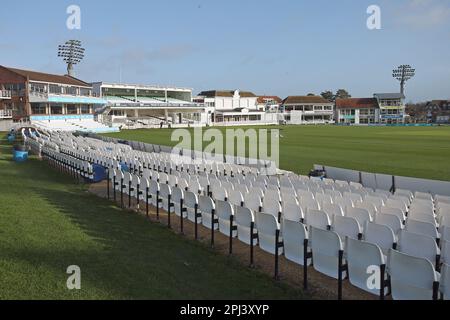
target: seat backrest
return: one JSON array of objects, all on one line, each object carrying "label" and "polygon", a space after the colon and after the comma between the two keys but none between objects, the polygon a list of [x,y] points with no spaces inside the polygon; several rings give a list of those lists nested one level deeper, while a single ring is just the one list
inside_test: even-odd
[{"label": "seat backrest", "polygon": [[321,208],[326,204],[332,204],[333,202],[332,198],[329,194],[317,193],[315,196],[316,201],[319,203]]},{"label": "seat backrest", "polygon": [[433,296],[433,283],[438,281],[437,275],[432,264],[429,260],[419,257],[417,257],[391,249],[389,256],[389,273],[391,277],[392,296],[394,300],[431,300]]},{"label": "seat backrest", "polygon": [[437,227],[437,223],[436,219],[433,214],[425,213],[422,212],[424,211],[417,211],[413,210],[415,211],[410,211],[408,214],[408,219],[413,219],[417,221],[420,221],[430,223]]},{"label": "seat backrest", "polygon": [[282,206],[283,219],[286,220],[298,222],[305,218],[304,213],[302,209],[298,204],[289,202],[285,202]]},{"label": "seat backrest", "polygon": [[303,211],[307,211],[309,209],[319,210],[320,208],[319,204],[318,203],[315,199],[300,197],[299,199],[299,203],[303,210]]},{"label": "seat backrest", "polygon": [[278,217],[278,215],[282,210],[280,203],[277,201],[276,200],[265,197],[263,200],[262,208],[262,212],[266,212],[264,213],[275,215],[273,216]]},{"label": "seat backrest", "polygon": [[393,248],[394,243],[396,243],[396,238],[393,230],[389,227],[385,225],[374,223],[369,222],[365,224],[364,233],[364,241],[375,244],[381,248],[387,256],[389,249]]},{"label": "seat backrest", "polygon": [[213,199],[207,196],[202,196],[201,194],[198,199],[198,207],[200,211],[200,212],[205,213],[211,214],[214,209],[215,209],[215,205]]},{"label": "seat backrest", "polygon": [[401,208],[394,208],[386,206],[385,207],[381,207],[380,213],[382,214],[386,214],[393,215],[397,216],[401,221],[402,223],[405,219],[405,215]]},{"label": "seat backrest", "polygon": [[359,234],[362,233],[362,228],[356,219],[350,217],[338,216],[334,216],[333,219],[332,230],[338,234],[339,234],[342,239],[346,239],[344,238],[347,237],[354,239],[358,239],[359,238]]},{"label": "seat backrest", "polygon": [[184,203],[187,208],[191,208],[191,209],[195,208],[196,205],[198,205],[198,195],[199,194],[188,191],[185,193]]},{"label": "seat backrest", "polygon": [[313,263],[314,269],[333,278],[337,279],[338,271],[338,264],[339,252],[343,250],[343,244],[339,235],[333,231],[329,231],[311,227],[310,230],[310,235],[311,245],[313,257]]},{"label": "seat backrest", "polygon": [[336,215],[340,216],[344,216],[344,212],[340,205],[336,204],[325,204],[322,206],[322,210],[328,214],[330,218],[331,218]]},{"label": "seat backrest", "polygon": [[392,229],[394,233],[395,234],[396,234],[401,230],[403,229],[403,224],[399,217],[395,215],[389,214],[378,213],[375,218],[375,223],[377,224],[384,225]]},{"label": "seat backrest", "polygon": [[294,204],[298,204],[297,196],[295,194],[291,193],[283,193],[282,191],[281,196],[282,205],[283,204],[289,203]]},{"label": "seat backrest", "polygon": [[376,207],[378,208],[383,206],[384,204],[384,199],[381,197],[371,195],[367,195],[364,199],[365,202],[367,202],[371,203]]},{"label": "seat backrest", "polygon": [[230,216],[234,215],[233,207],[230,203],[226,201],[216,200],[215,203],[216,214],[220,220],[221,219],[224,220],[229,221],[230,217]]},{"label": "seat backrest", "polygon": [[149,194],[154,195],[156,195],[157,191],[158,193],[160,188],[159,183],[158,184],[155,180],[151,180],[150,182],[149,189]]},{"label": "seat backrest", "polygon": [[440,288],[440,292],[442,293],[444,301],[445,300],[450,300],[450,264],[446,263],[442,265],[441,269]]},{"label": "seat backrest", "polygon": [[218,200],[225,201],[227,198],[228,200],[228,193],[226,189],[222,186],[220,185],[216,185],[218,186],[211,186],[212,188],[212,195],[213,199]]},{"label": "seat backrest", "polygon": [[353,207],[354,205],[353,201],[350,198],[346,197],[336,197],[333,199],[333,203],[336,204],[340,205],[342,208]]},{"label": "seat backrest", "polygon": [[244,202],[244,198],[242,194],[239,190],[233,190],[229,192],[228,197],[228,201],[232,204],[236,206],[242,206],[243,202]]},{"label": "seat backrest", "polygon": [[305,225],[297,221],[284,220],[282,229],[283,231],[284,253],[285,257],[289,260],[301,265],[304,265],[304,249],[303,245],[305,240],[308,240],[308,233]]},{"label": "seat backrest", "polygon": [[184,202],[184,192],[181,188],[177,187],[172,187],[171,193],[172,191],[171,198],[174,204],[179,204],[182,199]]},{"label": "seat backrest", "polygon": [[245,207],[236,207],[235,209],[235,213],[236,223],[239,225],[249,228],[251,224],[251,222],[255,222],[254,214],[253,214],[252,210],[249,209]]},{"label": "seat backrest", "polygon": [[350,238],[346,238],[346,255],[349,271],[349,280],[351,284],[365,291],[378,295],[379,293],[378,287],[380,279],[378,279],[376,285],[372,288],[368,286],[369,277],[367,272],[370,267],[378,267],[385,264],[384,256],[380,248],[377,244],[357,240]]},{"label": "seat backrest", "polygon": [[299,189],[296,192],[298,200],[309,198],[310,199],[314,199],[314,195],[311,191]]},{"label": "seat backrest", "polygon": [[442,250],[441,251],[441,259],[443,263],[450,264],[450,241],[446,240],[442,240],[441,243]]},{"label": "seat backrest", "polygon": [[414,197],[414,198],[419,199],[429,200],[433,200],[433,196],[429,193],[421,192],[415,192]]},{"label": "seat backrest", "polygon": [[408,218],[406,222],[406,226],[405,230],[411,232],[424,235],[437,239],[439,236],[436,226],[431,223],[427,222],[420,221],[413,218]]},{"label": "seat backrest", "polygon": [[167,184],[160,183],[160,197],[166,199],[170,196],[171,196],[171,187]]},{"label": "seat backrest", "polygon": [[367,210],[372,218],[374,218],[377,212],[377,208],[376,207],[373,203],[363,200],[363,202],[359,202],[355,204],[355,208],[358,208]]},{"label": "seat backrest", "polygon": [[276,230],[280,230],[280,225],[277,220],[273,215],[264,213],[259,213],[257,214],[256,215],[256,222],[258,230],[258,234],[261,235],[266,234],[264,235],[274,236]]},{"label": "seat backrest", "polygon": [[306,225],[325,230],[331,225],[331,222],[329,217],[327,213],[323,211],[314,209],[307,209],[305,219]]},{"label": "seat backrest", "polygon": [[433,265],[436,263],[436,256],[441,253],[438,247],[437,248],[436,240],[431,237],[425,235],[414,233],[405,230],[401,230],[398,236],[398,249],[399,251],[412,256],[428,259]]},{"label": "seat backrest", "polygon": [[345,210],[345,216],[355,218],[361,226],[364,226],[366,222],[371,222],[372,220],[371,216],[368,210],[361,208],[347,207]]},{"label": "seat backrest", "polygon": [[396,208],[402,210],[403,214],[405,214],[407,210],[406,204],[403,201],[396,199],[389,198],[386,202],[386,207]]},{"label": "seat backrest", "polygon": [[408,198],[412,199],[413,195],[412,191],[404,189],[397,189],[396,188],[395,195],[399,195],[408,197]]},{"label": "seat backrest", "polygon": [[255,212],[259,212],[260,208],[262,205],[261,197],[259,193],[257,193],[251,192],[244,196],[244,206],[250,209]]}]

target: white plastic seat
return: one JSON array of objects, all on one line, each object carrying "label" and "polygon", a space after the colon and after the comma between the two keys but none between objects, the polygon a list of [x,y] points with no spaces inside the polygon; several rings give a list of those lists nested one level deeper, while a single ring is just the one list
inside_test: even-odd
[{"label": "white plastic seat", "polygon": [[316,271],[338,280],[338,299],[341,299],[342,295],[342,280],[345,275],[345,264],[343,246],[340,236],[334,232],[311,227],[310,234],[311,245],[313,257],[313,266]]},{"label": "white plastic seat", "polygon": [[394,233],[394,234],[398,234],[399,231],[403,229],[403,224],[399,217],[395,215],[389,214],[378,213],[375,218],[374,222],[377,224],[384,225],[392,229]]},{"label": "white plastic seat", "polygon": [[244,198],[240,190],[233,190],[229,192],[228,197],[228,201],[233,205],[238,206],[242,206],[244,202]]},{"label": "white plastic seat", "polygon": [[332,197],[330,195],[326,194],[319,193],[315,195],[316,202],[317,201],[322,209],[325,204],[332,204],[333,202]]},{"label": "white plastic seat", "polygon": [[412,219],[418,221],[426,222],[432,224],[436,229],[438,226],[436,219],[433,215],[428,214],[414,211],[408,213],[408,219]]},{"label": "white plastic seat", "polygon": [[[441,225],[439,231],[439,232],[441,236],[441,241],[450,241],[450,226],[445,225]],[[449,263],[450,265],[450,260]]]},{"label": "white plastic seat", "polygon": [[334,216],[333,219],[332,230],[338,234],[343,240],[347,237],[358,240],[362,233],[362,227],[355,218],[340,216]]},{"label": "white plastic seat", "polygon": [[344,212],[340,205],[336,204],[325,204],[322,208],[323,211],[327,213],[330,218],[330,220],[333,216],[337,215],[338,216],[344,216]]},{"label": "white plastic seat", "polygon": [[267,214],[271,214],[279,220],[281,215],[282,208],[279,202],[276,202],[278,201],[265,197],[267,198],[264,198],[261,211]]},{"label": "white plastic seat", "polygon": [[414,197],[414,198],[428,200],[432,201],[433,200],[433,196],[429,193],[421,192],[415,192]]},{"label": "white plastic seat", "polygon": [[149,204],[150,204],[155,207],[159,206],[158,202],[158,198],[157,196],[159,193],[160,188],[159,183],[158,184],[155,180],[151,180],[150,183],[148,191],[149,197]]},{"label": "white plastic seat", "polygon": [[299,204],[296,195],[292,193],[288,193],[288,194],[282,192],[281,195],[282,200],[282,204],[291,203],[289,204],[294,204],[298,205]]},{"label": "white plastic seat", "polygon": [[255,212],[259,212],[262,206],[262,203],[260,194],[256,192],[250,192],[244,196],[244,206]]},{"label": "white plastic seat", "polygon": [[170,201],[171,195],[171,188],[168,184],[160,183],[160,188],[159,195],[160,201],[159,205],[161,209],[162,207],[166,212],[170,212],[172,211],[171,200]]},{"label": "white plastic seat", "polygon": [[440,291],[443,296],[444,301],[445,300],[450,300],[450,265],[446,263],[442,266],[441,270],[440,287]]},{"label": "white plastic seat", "polygon": [[435,271],[431,262],[427,259],[410,255],[391,249],[389,257],[389,273],[391,277],[392,298],[395,300],[428,300],[437,299],[437,287],[440,275]]},{"label": "white plastic seat", "polygon": [[299,222],[292,221],[288,220],[284,220],[283,225],[284,255],[287,259],[297,264],[304,266],[306,260],[306,264],[308,267],[311,263],[311,259],[308,259],[308,255],[305,256],[305,244],[306,246],[306,252],[309,253],[308,242],[308,233],[305,225]]},{"label": "white plastic seat", "polygon": [[320,229],[326,230],[330,227],[331,223],[330,219],[327,213],[323,211],[314,209],[308,209],[306,212],[305,219],[305,223],[307,226],[311,226]]},{"label": "white plastic seat", "polygon": [[307,190],[304,190],[300,189],[296,191],[297,196],[299,201],[302,199],[306,199],[307,198],[313,200],[314,200],[314,195],[311,191]]},{"label": "white plastic seat", "polygon": [[184,193],[185,193],[181,188],[177,187],[172,187],[172,194],[171,199],[173,203],[174,211],[177,216],[181,216],[182,214],[183,218],[187,218],[187,213],[184,209]]},{"label": "white plastic seat", "polygon": [[299,199],[299,203],[303,211],[306,212],[310,209],[317,210],[321,209],[318,203],[315,199],[300,197]]},{"label": "white plastic seat", "polygon": [[450,241],[449,241],[446,240],[441,242],[442,249],[441,252],[441,260],[443,263],[450,264]]},{"label": "white plastic seat", "polygon": [[356,208],[348,207],[345,210],[345,216],[355,218],[361,226],[364,226],[366,222],[371,222],[372,220],[371,216],[368,210],[360,208]]},{"label": "white plastic seat", "polygon": [[188,191],[192,192],[198,195],[200,195],[202,192],[203,191],[201,186],[199,182],[194,180],[190,180],[188,184]]},{"label": "white plastic seat", "polygon": [[333,199],[333,203],[341,206],[341,208],[353,207],[354,205],[353,201],[349,198],[343,197],[336,197]]},{"label": "white plastic seat", "polygon": [[434,216],[434,209],[432,205],[430,206],[425,205],[416,203],[414,203],[410,206],[408,214],[409,213],[414,213],[427,215],[432,216]]},{"label": "white plastic seat", "polygon": [[[346,238],[346,258],[348,265],[349,282],[354,286],[372,294],[379,296],[382,300],[389,290],[386,286],[386,279],[387,279],[385,258],[383,252],[377,244],[363,241],[359,241],[351,238]],[[373,267],[377,267],[378,275],[371,284],[368,279],[368,270]]]},{"label": "white plastic seat", "polygon": [[346,198],[351,199],[354,204],[358,202],[362,202],[362,196],[360,194],[351,192],[344,192],[343,197]]},{"label": "white plastic seat", "polygon": [[402,223],[404,222],[406,218],[404,212],[399,208],[393,208],[385,206],[386,207],[381,207],[380,213],[383,214],[387,214],[396,216],[400,219]]},{"label": "white plastic seat", "polygon": [[206,228],[216,230],[218,229],[218,223],[215,221],[217,220],[215,212],[215,206],[214,202],[211,197],[203,196],[199,196],[198,208],[199,212],[201,215],[202,219],[202,223]]},{"label": "white plastic seat", "polygon": [[[184,202],[187,212],[187,216],[188,220],[195,223],[196,219],[198,224],[201,222],[201,217],[198,213],[198,206],[199,202],[198,198],[198,194],[193,192],[188,191],[186,192],[185,193],[185,197]],[[196,216],[197,213],[197,218]]]},{"label": "white plastic seat", "polygon": [[[259,246],[262,250],[270,253],[275,255],[276,233],[280,231],[280,225],[277,220],[273,215],[264,213],[258,213],[256,216],[256,222],[258,230]],[[280,249],[278,253],[280,256],[283,252]],[[281,238],[278,240],[281,241]]]},{"label": "white plastic seat", "polygon": [[407,205],[402,201],[397,199],[393,199],[391,198],[387,200],[385,206],[388,207],[399,209],[401,210],[404,215],[407,211]]},{"label": "white plastic seat", "polygon": [[409,255],[422,258],[427,259],[434,265],[436,265],[437,259],[440,254],[440,251],[434,238],[424,235],[414,233],[403,230],[398,234],[398,244],[397,248],[399,251]]},{"label": "white plastic seat", "polygon": [[234,237],[238,234],[234,227],[235,226],[234,219],[234,213],[233,206],[229,202],[218,200],[217,199],[215,203],[216,213],[219,224],[219,232],[227,236],[230,236],[230,234]]},{"label": "white plastic seat", "polygon": [[413,198],[413,194],[412,191],[404,189],[396,189],[395,194],[395,195],[399,195],[409,197],[407,198],[411,199]]},{"label": "white plastic seat", "polygon": [[302,221],[305,217],[304,213],[301,207],[297,204],[289,202],[285,202],[282,206],[283,219],[291,221],[298,222]]},{"label": "white plastic seat", "polygon": [[431,237],[435,239],[439,239],[441,237],[440,236],[436,228],[436,226],[431,223],[420,221],[415,220],[411,218],[407,218],[406,225],[405,229],[406,231],[424,235]]},{"label": "white plastic seat", "polygon": [[251,245],[251,237],[253,240],[253,244],[256,245],[257,243],[257,239],[255,236],[257,232],[256,228],[253,228],[253,236],[252,238],[251,230],[252,224],[254,227],[255,219],[253,212],[249,209],[245,207],[235,207],[235,218],[237,226],[237,231],[238,239],[247,245]]},{"label": "white plastic seat", "polygon": [[377,209],[373,203],[369,202],[367,202],[364,200],[363,202],[359,202],[355,204],[355,208],[357,208],[364,209],[368,211],[372,219],[374,218],[378,210]]},{"label": "white plastic seat", "polygon": [[382,224],[372,223],[366,223],[364,230],[364,241],[375,244],[380,247],[384,255],[388,255],[390,249],[393,249],[397,241],[393,230],[388,226]]},{"label": "white plastic seat", "polygon": [[384,199],[381,197],[371,195],[367,195],[364,199],[364,202],[372,203],[377,209],[383,206],[384,206]]},{"label": "white plastic seat", "polygon": [[211,188],[211,195],[213,199],[222,201],[226,201],[228,198],[228,193],[226,188],[225,188],[221,185],[212,185]]}]

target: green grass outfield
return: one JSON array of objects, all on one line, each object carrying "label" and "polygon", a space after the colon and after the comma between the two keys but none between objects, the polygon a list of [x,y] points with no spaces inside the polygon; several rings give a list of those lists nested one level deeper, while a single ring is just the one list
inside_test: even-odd
[{"label": "green grass outfield", "polygon": [[[168,230],[166,226],[149,222],[143,217],[119,209],[110,202],[88,193],[84,185],[77,184],[70,178],[52,169],[44,162],[34,159],[22,164],[11,162],[11,147],[6,144],[5,134],[0,135],[0,300],[9,299],[229,299],[300,299],[304,297],[300,291],[274,281],[270,277],[244,267],[232,258],[220,255],[201,243],[189,240]],[[66,287],[67,275],[66,270],[69,265],[78,265],[81,269],[81,290],[69,291]]]},{"label": "green grass outfield", "polygon": [[[319,164],[363,171],[441,180],[450,180],[450,127],[352,127],[330,126],[284,126],[280,127],[263,127],[267,128],[277,128],[281,129],[280,148],[280,168],[303,174],[307,174],[314,164]],[[149,143],[174,146],[177,142],[171,142],[171,129],[149,129],[145,130],[127,130],[119,133],[107,134],[107,136]],[[237,127],[228,127],[232,129]]]}]

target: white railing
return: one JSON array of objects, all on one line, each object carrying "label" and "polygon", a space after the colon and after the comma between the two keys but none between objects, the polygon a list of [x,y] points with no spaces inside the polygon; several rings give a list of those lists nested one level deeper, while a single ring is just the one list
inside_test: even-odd
[{"label": "white railing", "polygon": [[0,90],[0,98],[9,99],[11,99],[11,91],[5,90]]},{"label": "white railing", "polygon": [[12,110],[0,110],[0,119],[11,119],[12,117]]}]

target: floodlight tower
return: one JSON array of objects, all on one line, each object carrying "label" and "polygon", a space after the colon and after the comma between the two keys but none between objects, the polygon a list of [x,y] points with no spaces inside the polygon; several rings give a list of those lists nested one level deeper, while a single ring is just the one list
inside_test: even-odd
[{"label": "floodlight tower", "polygon": [[69,76],[73,76],[73,66],[81,62],[84,56],[85,49],[81,45],[81,41],[77,40],[69,40],[63,45],[59,45],[58,50],[58,57],[62,57],[67,65],[67,72]]},{"label": "floodlight tower", "polygon": [[400,91],[404,96],[404,89],[406,82],[415,76],[415,69],[414,69],[409,65],[402,65],[395,69],[393,71],[393,77],[400,81]]}]

